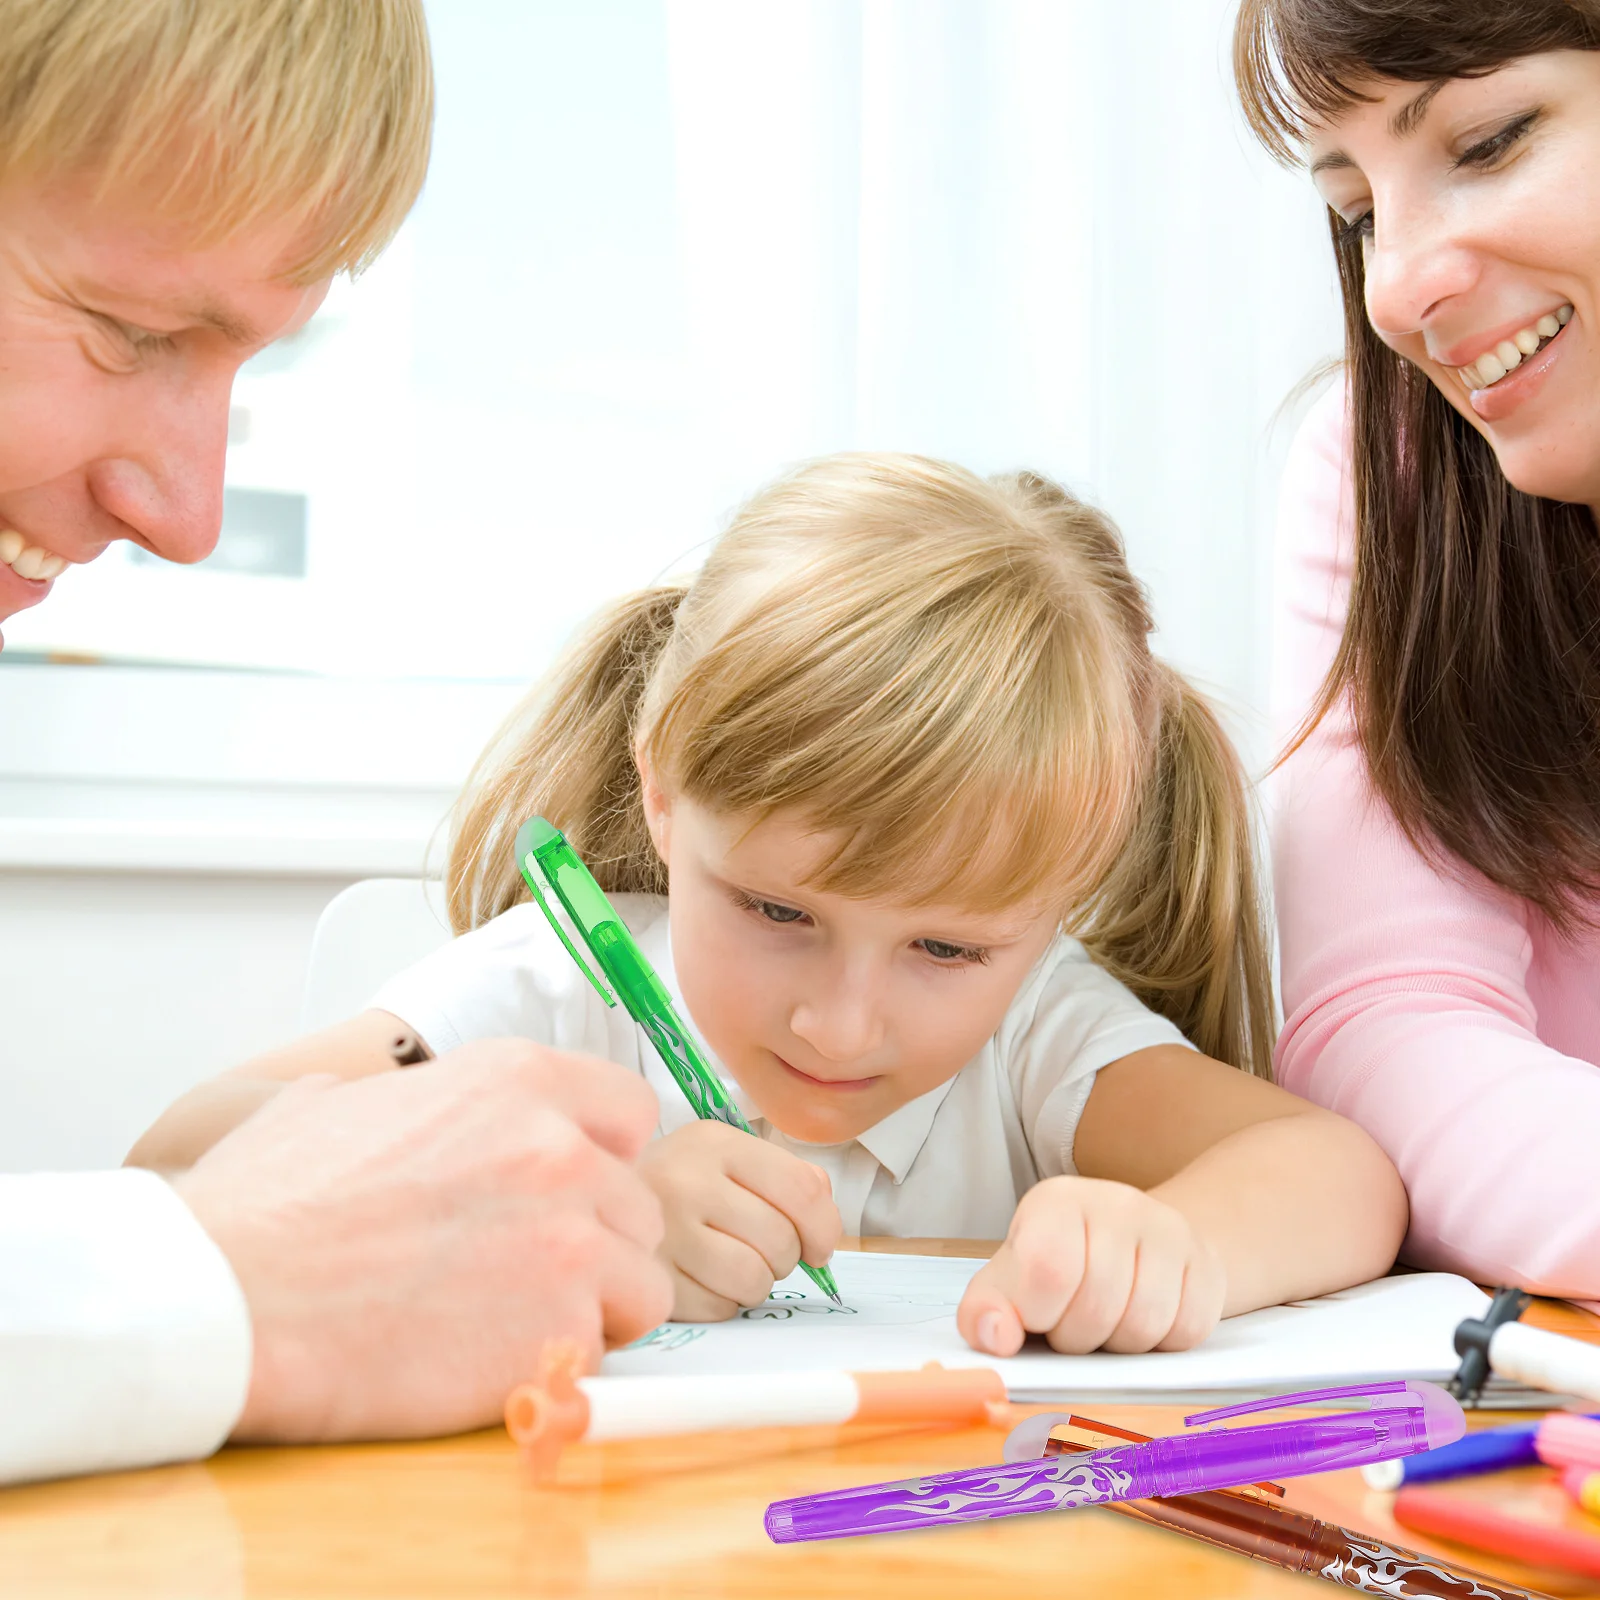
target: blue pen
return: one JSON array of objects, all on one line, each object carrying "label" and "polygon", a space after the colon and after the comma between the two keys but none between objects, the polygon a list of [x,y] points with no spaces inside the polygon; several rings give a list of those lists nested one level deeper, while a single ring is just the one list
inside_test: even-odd
[{"label": "blue pen", "polygon": [[1402,1485],[1510,1469],[1518,1466],[1541,1464],[1534,1445],[1539,1422],[1501,1426],[1472,1433],[1451,1444],[1410,1457],[1368,1464],[1361,1471],[1369,1487],[1380,1490],[1398,1490]]}]

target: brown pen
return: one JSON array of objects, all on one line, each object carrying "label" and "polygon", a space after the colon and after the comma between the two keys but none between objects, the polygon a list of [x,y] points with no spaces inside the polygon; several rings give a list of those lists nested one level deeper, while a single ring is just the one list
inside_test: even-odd
[{"label": "brown pen", "polygon": [[402,1068],[427,1062],[434,1059],[433,1051],[411,1030],[407,1029],[396,1034],[389,1047],[390,1053],[396,1065]]},{"label": "brown pen", "polygon": [[[1223,1491],[1110,1503],[1107,1508],[1288,1570],[1374,1595],[1416,1597],[1420,1600],[1550,1600],[1547,1596],[1417,1552],[1411,1551],[1270,1502],[1260,1487],[1246,1491]],[[1144,1443],[1148,1437],[1075,1415],[1049,1432],[1046,1454],[1083,1454],[1118,1441]]]}]

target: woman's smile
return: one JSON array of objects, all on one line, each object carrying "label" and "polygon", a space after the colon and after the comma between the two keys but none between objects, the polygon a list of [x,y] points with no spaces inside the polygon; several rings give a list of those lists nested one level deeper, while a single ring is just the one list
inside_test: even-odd
[{"label": "woman's smile", "polygon": [[1557,311],[1545,314],[1483,352],[1473,361],[1456,366],[1456,374],[1467,392],[1469,404],[1482,420],[1492,422],[1503,418],[1542,390],[1546,378],[1572,343],[1566,332],[1574,316],[1571,305],[1562,305]]}]

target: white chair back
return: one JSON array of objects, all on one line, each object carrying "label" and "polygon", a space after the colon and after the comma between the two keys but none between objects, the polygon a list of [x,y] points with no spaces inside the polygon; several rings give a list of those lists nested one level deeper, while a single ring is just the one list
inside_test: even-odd
[{"label": "white chair back", "polygon": [[359,881],[342,891],[324,908],[314,932],[302,1008],[302,1030],[314,1031],[358,1013],[385,981],[450,939],[442,882],[435,880],[382,878]]}]

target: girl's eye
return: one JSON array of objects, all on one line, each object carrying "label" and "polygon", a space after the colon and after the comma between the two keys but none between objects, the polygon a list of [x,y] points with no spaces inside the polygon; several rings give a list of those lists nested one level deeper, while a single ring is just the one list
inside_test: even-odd
[{"label": "girl's eye", "polygon": [[943,941],[925,939],[918,942],[922,949],[938,962],[949,964],[987,964],[990,955],[986,948],[955,944]]},{"label": "girl's eye", "polygon": [[1454,164],[1458,169],[1462,167],[1490,167],[1503,156],[1532,128],[1539,114],[1536,110],[1521,115],[1491,135],[1471,146],[1458,157]]},{"label": "girl's eye", "polygon": [[801,920],[805,914],[799,909],[764,900],[756,903],[760,913],[770,921],[781,924],[789,924]]},{"label": "girl's eye", "polygon": [[772,923],[783,925],[792,924],[802,920],[806,915],[802,910],[739,892],[736,898],[741,905]]}]

